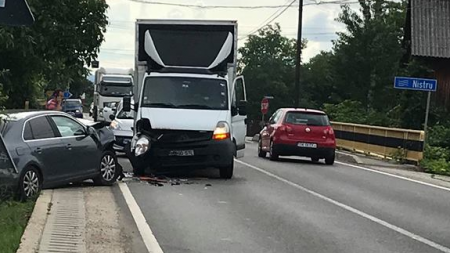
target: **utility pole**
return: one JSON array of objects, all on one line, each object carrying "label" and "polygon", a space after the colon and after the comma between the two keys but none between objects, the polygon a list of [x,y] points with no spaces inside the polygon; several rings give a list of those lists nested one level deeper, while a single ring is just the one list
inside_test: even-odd
[{"label": "utility pole", "polygon": [[300,84],[301,56],[302,50],[301,46],[302,36],[302,26],[303,6],[303,0],[299,0],[299,9],[298,24],[297,45],[296,59],[295,80],[295,107],[299,107],[300,103]]}]

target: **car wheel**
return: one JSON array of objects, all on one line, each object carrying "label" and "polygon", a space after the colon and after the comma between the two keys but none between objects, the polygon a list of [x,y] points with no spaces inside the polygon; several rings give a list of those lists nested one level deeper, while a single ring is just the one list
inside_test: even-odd
[{"label": "car wheel", "polygon": [[315,157],[314,157],[310,159],[312,160],[311,161],[315,163],[319,162],[319,158]]},{"label": "car wheel", "polygon": [[231,179],[233,177],[234,165],[234,160],[232,160],[231,164],[227,166],[220,168],[220,178],[225,179]]},{"label": "car wheel", "polygon": [[27,167],[22,175],[19,182],[19,189],[20,199],[24,201],[25,200],[37,197],[39,193],[42,188],[42,180],[43,182],[41,175],[36,168],[32,167]]},{"label": "car wheel", "polygon": [[117,163],[117,158],[114,152],[110,151],[105,151],[102,156],[101,158],[99,168],[100,166],[100,173],[98,177],[94,179],[94,183],[98,185],[106,186],[110,186],[111,185],[116,181],[119,174],[119,167]]},{"label": "car wheel", "polygon": [[325,158],[325,163],[328,165],[333,165],[335,160],[335,154],[333,151],[333,153],[329,155],[329,156]]},{"label": "car wheel", "polygon": [[262,150],[262,143],[260,139],[258,146],[258,156],[262,158],[265,158],[267,154],[268,153]]},{"label": "car wheel", "polygon": [[279,159],[279,154],[277,153],[273,143],[273,141],[271,141],[270,144],[270,153],[269,151],[270,160],[275,161]]}]

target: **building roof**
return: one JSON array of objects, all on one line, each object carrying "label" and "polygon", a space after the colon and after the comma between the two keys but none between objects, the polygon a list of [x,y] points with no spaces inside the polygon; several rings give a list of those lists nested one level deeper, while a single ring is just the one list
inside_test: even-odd
[{"label": "building roof", "polygon": [[418,56],[442,58],[450,58],[450,0],[410,0],[411,6],[411,54],[414,56]]}]

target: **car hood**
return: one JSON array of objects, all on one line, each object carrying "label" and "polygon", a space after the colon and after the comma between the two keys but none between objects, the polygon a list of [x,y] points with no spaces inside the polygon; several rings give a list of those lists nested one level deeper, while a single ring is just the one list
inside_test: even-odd
[{"label": "car hood", "polygon": [[132,131],[133,123],[134,125],[134,120],[132,119],[120,119],[116,118],[115,120],[116,120],[119,126],[122,131]]},{"label": "car hood", "polygon": [[139,108],[141,118],[148,118],[153,129],[193,130],[198,131],[214,131],[219,121],[227,121],[227,110],[205,110],[185,109],[163,108],[144,108]]}]

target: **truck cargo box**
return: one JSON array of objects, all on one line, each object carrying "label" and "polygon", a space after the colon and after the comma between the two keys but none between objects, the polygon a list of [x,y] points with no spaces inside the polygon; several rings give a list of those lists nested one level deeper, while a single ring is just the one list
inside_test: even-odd
[{"label": "truck cargo box", "polygon": [[217,72],[227,73],[229,64],[235,66],[237,54],[237,23],[234,21],[199,21],[177,20],[138,20],[136,23],[136,36],[137,64],[140,66],[146,66],[147,72],[156,71],[172,71],[176,72],[182,70]]}]

